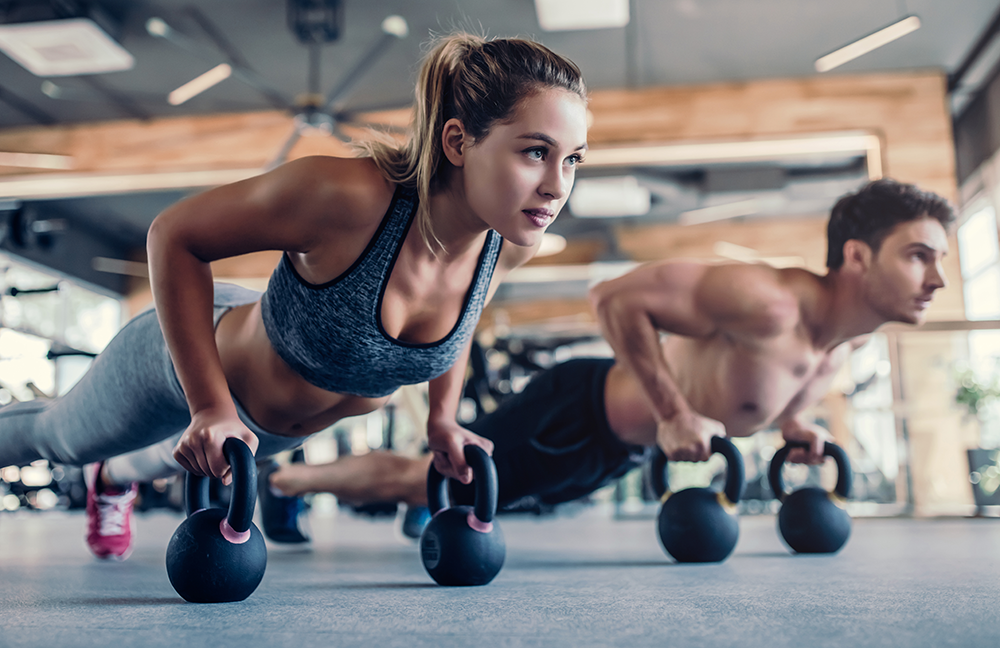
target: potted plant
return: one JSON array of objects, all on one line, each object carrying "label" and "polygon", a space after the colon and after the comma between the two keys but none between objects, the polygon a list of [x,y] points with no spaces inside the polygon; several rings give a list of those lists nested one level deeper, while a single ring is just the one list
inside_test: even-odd
[{"label": "potted plant", "polygon": [[981,433],[980,447],[967,450],[970,473],[970,481],[978,514],[982,514],[984,506],[1000,506],[1000,452],[992,438],[1000,425],[1000,419],[995,406],[1000,398],[1000,378],[995,374],[987,381],[981,380],[973,370],[965,370],[957,376],[958,387],[955,397],[956,403],[964,406],[970,415],[974,416],[979,420]]}]

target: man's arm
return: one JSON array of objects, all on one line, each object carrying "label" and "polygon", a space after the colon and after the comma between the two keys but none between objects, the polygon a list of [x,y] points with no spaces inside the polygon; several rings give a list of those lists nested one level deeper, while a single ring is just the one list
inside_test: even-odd
[{"label": "man's arm", "polygon": [[820,464],[824,462],[823,450],[825,442],[833,440],[829,432],[804,417],[804,412],[826,396],[836,375],[848,360],[851,353],[867,341],[870,336],[864,336],[845,343],[832,350],[812,379],[800,390],[775,421],[782,432],[784,441],[801,441],[809,444],[809,449],[793,449],[789,454],[788,461],[796,463]]},{"label": "man's arm", "polygon": [[797,320],[799,307],[795,298],[781,283],[778,271],[770,267],[744,264],[712,265],[694,262],[668,261],[643,266],[621,277],[595,286],[589,295],[605,337],[615,352],[617,361],[637,377],[658,423],[657,440],[672,460],[704,460],[708,458],[710,437],[725,433],[721,425],[694,412],[684,397],[664,357],[660,341],[660,332],[707,340],[722,335],[748,343],[778,334]]}]

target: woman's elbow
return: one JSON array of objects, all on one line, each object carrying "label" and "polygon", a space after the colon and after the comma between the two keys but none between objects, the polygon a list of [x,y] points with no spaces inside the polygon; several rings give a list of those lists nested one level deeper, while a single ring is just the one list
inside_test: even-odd
[{"label": "woman's elbow", "polygon": [[168,209],[157,216],[152,222],[147,232],[146,243],[147,258],[151,264],[186,247],[185,240],[182,230],[177,224],[175,219],[171,218],[171,210]]}]

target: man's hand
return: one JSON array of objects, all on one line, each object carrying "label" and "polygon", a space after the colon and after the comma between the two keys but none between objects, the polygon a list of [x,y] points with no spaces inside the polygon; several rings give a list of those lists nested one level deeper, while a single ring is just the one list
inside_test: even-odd
[{"label": "man's hand", "polygon": [[476,445],[484,449],[488,454],[492,455],[494,445],[492,441],[477,435],[456,423],[428,423],[428,445],[434,456],[433,462],[435,469],[445,477],[456,479],[464,484],[470,483],[473,478],[472,470],[465,461],[464,450],[465,445]]},{"label": "man's hand", "polygon": [[255,435],[246,427],[235,413],[231,412],[222,413],[206,411],[194,415],[190,424],[181,437],[173,452],[173,456],[184,469],[196,475],[220,478],[225,485],[232,483],[232,475],[230,467],[223,451],[223,444],[228,437],[239,438],[248,445],[252,453],[256,453],[259,441]]},{"label": "man's hand", "polygon": [[788,453],[787,461],[794,463],[801,463],[813,465],[818,465],[823,463],[825,459],[823,453],[826,441],[834,442],[831,434],[825,429],[812,423],[808,423],[793,419],[782,424],[781,429],[783,438],[786,442],[795,441],[809,443],[809,449],[795,448]]},{"label": "man's hand", "polygon": [[712,453],[710,446],[712,436],[726,436],[726,430],[721,422],[702,416],[692,411],[688,411],[659,422],[657,432],[657,443],[670,461],[707,461]]}]

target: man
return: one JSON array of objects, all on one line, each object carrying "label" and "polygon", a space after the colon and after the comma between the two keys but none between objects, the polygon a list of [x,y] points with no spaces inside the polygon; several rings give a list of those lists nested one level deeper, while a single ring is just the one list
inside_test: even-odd
[{"label": "man", "polygon": [[[657,444],[673,461],[706,461],[712,436],[748,436],[762,429],[779,428],[785,441],[806,441],[809,447],[791,452],[790,461],[820,464],[827,432],[802,417],[804,410],[825,395],[835,374],[866,337],[886,322],[921,323],[935,292],[947,285],[941,263],[948,250],[947,231],[955,217],[950,205],[939,196],[884,178],[838,200],[828,221],[828,274],[742,263],[715,264],[674,260],[650,263],[591,289],[591,302],[616,359],[580,359],[559,365],[536,376],[522,392],[504,402],[498,409],[469,427],[494,441],[502,504],[532,493],[551,503],[577,498],[600,487],[632,468],[642,447]],[[263,480],[270,495],[294,496],[325,490],[353,502],[394,499],[413,505],[426,502],[425,481],[430,459],[412,460],[380,452],[317,466],[293,465],[276,470]],[[279,500],[264,501],[265,515]]]}]

